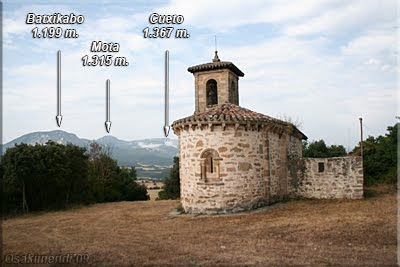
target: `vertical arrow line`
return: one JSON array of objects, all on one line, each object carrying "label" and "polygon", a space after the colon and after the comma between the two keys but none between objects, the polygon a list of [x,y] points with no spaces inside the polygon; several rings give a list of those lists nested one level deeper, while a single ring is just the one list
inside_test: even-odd
[{"label": "vertical arrow line", "polygon": [[56,121],[59,128],[61,125],[62,120],[61,109],[61,53],[60,49],[57,53],[57,110]]},{"label": "vertical arrow line", "polygon": [[108,78],[106,81],[106,116],[105,127],[108,134],[110,131],[111,126],[110,115],[110,81]]},{"label": "vertical arrow line", "polygon": [[170,128],[169,125],[169,52],[167,49],[165,52],[165,99],[164,122],[164,126],[163,128],[165,137],[167,137],[169,133]]},{"label": "vertical arrow line", "polygon": [[107,122],[110,121],[110,81],[111,80],[107,79],[106,84],[106,120]]},{"label": "vertical arrow line", "polygon": [[167,49],[165,52],[165,126],[169,126],[169,52]]},{"label": "vertical arrow line", "polygon": [[60,116],[61,114],[61,53],[60,49],[57,53],[57,115]]}]

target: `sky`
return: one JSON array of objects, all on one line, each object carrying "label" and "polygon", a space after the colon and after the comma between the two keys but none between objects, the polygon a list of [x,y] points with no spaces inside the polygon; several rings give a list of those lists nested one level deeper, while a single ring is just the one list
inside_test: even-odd
[{"label": "sky", "polygon": [[[400,70],[397,62],[398,30],[397,1],[361,0],[357,1],[315,0],[293,1],[289,0],[203,1],[174,0],[170,1],[37,1],[14,1],[3,1],[3,140],[4,144],[26,133],[59,129],[55,121],[57,103],[56,78],[56,52],[62,51],[62,130],[74,133],[83,138],[94,139],[107,135],[105,128],[105,80],[111,80],[111,135],[123,140],[163,137],[164,83],[164,50],[170,50],[170,122],[194,113],[194,76],[186,70],[189,66],[211,62],[215,50],[214,36],[217,36],[217,49],[221,60],[232,62],[246,74],[239,82],[240,106],[277,118],[289,118],[297,123],[310,141],[323,139],[329,144],[341,144],[350,149],[358,143],[360,136],[359,117],[363,118],[365,136],[385,134],[387,127],[396,123],[399,82],[397,78]],[[25,25],[26,15],[32,12],[39,14],[51,14],[55,13],[83,15],[86,19],[82,25],[60,25],[65,28],[77,29],[79,39],[33,39],[31,29],[57,25]],[[113,56],[125,56],[130,64],[126,67],[82,67],[82,56],[101,53],[90,53],[91,41],[120,43],[120,51]],[[172,26],[176,29],[187,29],[190,35],[188,39],[171,39],[143,38],[143,28]],[[155,12],[166,15],[184,15],[184,23],[172,25],[151,25],[148,17]],[[171,131],[170,137],[177,138]]]}]

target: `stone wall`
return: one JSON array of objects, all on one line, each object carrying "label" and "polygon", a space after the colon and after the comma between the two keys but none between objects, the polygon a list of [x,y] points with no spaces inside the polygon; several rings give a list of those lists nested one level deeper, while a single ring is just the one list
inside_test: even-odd
[{"label": "stone wall", "polygon": [[302,155],[302,147],[301,138],[287,133],[281,133],[281,134],[271,131],[265,131],[264,136],[265,143],[264,150],[264,169],[267,186],[269,204],[270,203],[276,202],[288,197],[294,196],[296,191],[298,171],[301,167],[297,164]]},{"label": "stone wall", "polygon": [[234,81],[238,88],[238,76],[231,71],[227,69],[223,69],[219,70],[201,72],[197,72],[194,74],[195,78],[195,112],[201,112],[205,111],[207,107],[206,104],[206,84],[209,79],[213,79],[217,81],[218,99],[218,104],[221,104],[229,102],[229,88],[231,81]]},{"label": "stone wall", "polygon": [[288,191],[287,193],[289,197],[296,197],[297,191],[299,184],[298,174],[304,169],[304,165],[303,165],[301,160],[302,156],[302,139],[298,137],[293,136],[289,136],[288,145],[288,152],[286,162],[287,173],[288,179]]},{"label": "stone wall", "polygon": [[284,141],[280,139],[278,133],[267,131],[265,132],[266,148],[266,156],[265,167],[268,171],[266,179],[268,183],[267,187],[268,193],[268,199],[270,203],[278,201],[284,196],[282,195],[283,191],[284,181],[281,181],[283,167],[285,159],[285,155],[282,155],[282,150],[281,148]]},{"label": "stone wall", "polygon": [[[220,125],[199,125],[195,127],[186,127],[178,131],[179,141],[180,174],[181,180],[181,199],[182,205],[186,212],[193,213],[211,213],[232,212],[249,209],[281,200],[290,195],[294,187],[290,184],[291,178],[288,168],[289,155],[295,157],[301,156],[301,139],[285,133],[279,133],[272,131],[267,127],[263,128],[228,125],[224,128]],[[203,177],[202,160],[202,154],[210,150],[214,149],[218,154],[219,177],[210,179]]]},{"label": "stone wall", "polygon": [[[229,74],[228,87],[228,102],[233,103],[231,104],[239,105],[239,84],[238,82],[239,78],[237,75],[230,71]],[[232,92],[234,95],[233,99],[235,100],[233,101],[232,102],[229,98],[232,96],[230,96],[231,92],[231,84],[233,83],[235,88],[234,92]]]},{"label": "stone wall", "polygon": [[[254,208],[267,203],[266,184],[265,184],[263,164],[264,152],[262,138],[263,132],[255,130],[245,130],[244,126],[240,126],[235,130],[234,125],[227,125],[224,131],[220,125],[212,127],[204,125],[179,131],[179,147],[181,190],[181,202],[185,211],[191,213],[215,213],[234,212]],[[201,155],[204,150],[212,148],[217,151],[221,159],[219,162],[219,179],[214,179],[210,181],[203,179],[201,175]]]},{"label": "stone wall", "polygon": [[[285,131],[278,131],[270,126],[228,125],[203,124],[181,127],[175,131],[179,137],[179,149],[181,192],[181,203],[186,213],[222,213],[243,211],[279,201],[285,198],[293,197],[318,198],[363,198],[363,171],[361,157],[315,158],[302,158],[302,145],[300,137]],[[213,158],[213,173],[209,173],[210,167],[206,164],[208,156]]]},{"label": "stone wall", "polygon": [[321,158],[305,158],[301,160],[302,162],[303,168],[299,168],[298,185],[296,195],[301,197],[310,198],[340,198],[355,199],[363,197],[363,169],[362,158],[357,156],[349,156],[347,157]]}]

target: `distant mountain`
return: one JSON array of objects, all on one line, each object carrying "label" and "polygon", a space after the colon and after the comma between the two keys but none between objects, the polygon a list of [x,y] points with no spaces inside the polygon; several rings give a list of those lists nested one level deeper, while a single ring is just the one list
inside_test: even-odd
[{"label": "distant mountain", "polygon": [[3,146],[4,152],[7,148],[12,147],[16,144],[24,143],[33,145],[37,143],[40,144],[45,144],[47,141],[52,140],[58,143],[63,144],[71,143],[75,145],[82,146],[82,147],[86,146],[91,142],[87,139],[82,139],[78,137],[74,134],[59,130],[54,131],[40,132],[35,132],[24,135],[13,140]]},{"label": "distant mountain", "polygon": [[[144,176],[151,173],[150,177],[156,177],[161,178],[168,173],[168,169],[173,161],[173,157],[177,155],[178,151],[178,140],[167,138],[154,138],[139,140],[127,141],[121,140],[113,136],[105,136],[96,140],[92,140],[80,138],[74,134],[59,130],[54,130],[56,131],[35,132],[24,135],[11,141],[3,146],[3,151],[17,144],[24,143],[33,145],[36,144],[44,144],[48,141],[51,140],[57,143],[64,144],[70,143],[82,147],[88,147],[91,142],[94,141],[102,145],[110,147],[112,152],[112,157],[117,160],[119,165],[124,166],[134,166],[138,168],[138,173]],[[160,168],[164,171],[159,171]]]}]

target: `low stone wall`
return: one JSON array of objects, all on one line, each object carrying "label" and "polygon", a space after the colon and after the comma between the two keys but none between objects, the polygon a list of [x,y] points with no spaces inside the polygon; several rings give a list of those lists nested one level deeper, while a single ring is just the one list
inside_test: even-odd
[{"label": "low stone wall", "polygon": [[308,198],[336,198],[357,199],[363,197],[363,169],[362,158],[358,156],[350,156],[346,157],[322,158],[302,158],[303,169],[299,170],[298,181],[297,196]]}]

